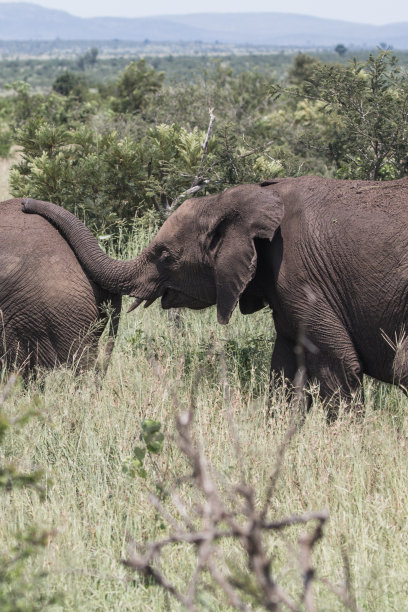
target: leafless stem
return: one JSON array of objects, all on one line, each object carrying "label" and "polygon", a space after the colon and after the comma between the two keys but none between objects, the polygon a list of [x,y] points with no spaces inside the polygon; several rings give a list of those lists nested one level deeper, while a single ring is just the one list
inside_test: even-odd
[{"label": "leafless stem", "polygon": [[193,187],[200,184],[201,178],[201,173],[205,159],[207,154],[208,146],[212,132],[215,119],[215,115],[213,113],[214,108],[209,108],[210,119],[205,140],[202,146],[202,154],[198,170],[191,187]]},{"label": "leafless stem", "polygon": [[202,144],[202,153],[199,167],[192,183],[191,187],[180,194],[176,197],[166,211],[168,215],[178,204],[188,197],[195,194],[207,185],[211,181],[202,177],[201,175],[204,163],[207,155],[208,147],[213,128],[215,117],[213,113],[213,108],[209,108],[210,119],[206,136],[204,141]]},{"label": "leafless stem", "polygon": [[[173,597],[191,612],[195,611],[200,592],[218,587],[224,594],[230,606],[245,612],[253,607],[278,612],[288,609],[293,612],[316,612],[317,608],[314,594],[314,586],[318,579],[313,562],[313,552],[316,545],[323,537],[323,530],[329,518],[328,510],[324,510],[270,520],[266,519],[272,495],[281,470],[286,450],[296,429],[294,425],[290,427],[279,450],[275,468],[272,474],[265,501],[259,509],[256,491],[245,479],[245,471],[241,469],[239,486],[226,482],[215,473],[201,447],[194,439],[193,430],[195,403],[192,395],[189,407],[176,417],[177,443],[190,468],[189,475],[176,478],[174,488],[170,488],[166,503],[162,502],[155,496],[149,496],[154,508],[166,519],[171,533],[165,538],[140,545],[132,541],[127,558],[122,561],[127,567],[151,579],[169,595]],[[305,530],[298,539],[297,546],[292,547],[300,568],[298,596],[295,601],[277,581],[273,573],[274,558],[268,551],[268,538],[275,533],[283,533],[298,525],[303,525]],[[194,546],[196,563],[186,583],[184,592],[169,582],[160,568],[161,555],[167,547],[184,544]],[[234,426],[230,402],[230,391],[226,378],[226,368],[224,362],[224,398],[233,441],[238,462],[243,462],[243,455],[237,431]],[[234,542],[234,549],[240,548],[246,568],[238,570],[228,566],[223,555],[222,541]],[[346,608],[356,610],[355,602],[351,592],[350,573],[346,571],[346,583],[343,590],[329,584],[328,588],[336,594]],[[193,499],[189,506],[182,500],[178,487],[188,483]],[[178,519],[174,519],[166,504],[172,504]],[[174,402],[179,402],[170,388],[169,393]],[[159,367],[156,363],[157,374],[162,379]],[[218,483],[223,482],[223,495]]]}]

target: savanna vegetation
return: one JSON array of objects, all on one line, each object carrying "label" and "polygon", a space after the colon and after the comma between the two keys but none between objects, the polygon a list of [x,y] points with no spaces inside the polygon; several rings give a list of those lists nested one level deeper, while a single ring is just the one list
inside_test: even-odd
[{"label": "savanna vegetation", "polygon": [[[6,570],[0,569],[0,610],[88,610],[181,609],[188,602],[191,609],[400,610],[406,608],[407,542],[407,399],[396,389],[366,380],[367,411],[363,419],[343,410],[335,424],[327,425],[323,408],[317,399],[303,421],[292,421],[295,409],[280,386],[268,398],[268,366],[274,335],[268,310],[244,318],[237,311],[228,327],[218,327],[213,311],[168,313],[156,306],[123,316],[111,365],[100,386],[93,371],[76,378],[71,371],[44,372],[24,386],[17,381],[0,397],[0,557]],[[120,257],[132,257],[150,240],[170,208],[193,193],[197,197],[240,183],[311,173],[332,177],[387,180],[408,175],[408,78],[404,58],[382,50],[353,62],[346,51],[325,58],[308,54],[229,57],[159,57],[148,59],[100,58],[92,47],[75,58],[44,60],[2,60],[0,70],[11,85],[0,101],[1,196],[27,196],[54,201],[77,213],[93,229],[106,250]],[[214,572],[199,541],[180,537],[215,524],[222,530],[233,520],[253,534],[254,520],[265,506],[264,522],[292,518],[277,529],[258,533],[251,549],[239,536],[211,541]],[[204,455],[211,466],[211,481],[226,511],[216,519],[214,495],[205,487],[192,458]],[[255,569],[261,560],[286,604],[270,601]],[[162,540],[172,533],[179,534],[151,563],[146,561],[144,542]],[[191,446],[186,445],[185,415],[191,409]],[[328,510],[323,529],[313,512]],[[43,66],[45,78],[35,83],[36,66]]]}]

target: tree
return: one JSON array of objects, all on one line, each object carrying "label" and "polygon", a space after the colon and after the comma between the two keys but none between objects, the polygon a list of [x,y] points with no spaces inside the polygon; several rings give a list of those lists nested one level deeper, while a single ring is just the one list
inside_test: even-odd
[{"label": "tree", "polygon": [[134,113],[140,111],[147,99],[161,89],[165,74],[147,66],[145,59],[142,59],[136,63],[131,61],[119,78],[117,84],[117,89],[116,98],[113,102],[112,106],[116,112],[127,113]]},{"label": "tree", "polygon": [[312,75],[298,92],[309,98],[325,102],[320,111],[328,117],[336,118],[337,128],[332,132],[330,141],[326,135],[320,144],[327,154],[338,160],[338,176],[346,178],[358,178],[378,180],[402,177],[408,173],[408,72],[400,68],[396,57],[388,51],[380,51],[377,56],[370,55],[368,60],[361,64],[355,61],[348,66],[320,64],[315,66]]},{"label": "tree", "polygon": [[348,49],[346,48],[344,44],[338,44],[334,49],[337,54],[341,57],[343,57],[346,53]]},{"label": "tree", "polygon": [[315,68],[320,62],[313,57],[302,53],[300,53],[295,56],[292,67],[289,71],[288,76],[288,81],[293,84],[299,84],[311,78]]},{"label": "tree", "polygon": [[83,98],[86,91],[86,85],[84,77],[73,72],[69,71],[65,71],[55,79],[52,88],[55,92],[65,96],[73,95],[75,97],[81,99]]},{"label": "tree", "polygon": [[98,53],[99,52],[97,47],[93,47],[87,51],[84,55],[79,56],[77,63],[80,70],[85,70],[85,69],[88,64],[91,68],[92,67],[96,64]]}]

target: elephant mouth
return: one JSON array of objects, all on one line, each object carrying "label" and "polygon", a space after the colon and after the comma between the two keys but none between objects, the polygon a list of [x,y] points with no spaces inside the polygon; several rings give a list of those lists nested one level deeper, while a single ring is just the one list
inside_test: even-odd
[{"label": "elephant mouth", "polygon": [[203,309],[211,305],[196,298],[187,295],[177,290],[171,289],[166,289],[163,294],[161,301],[161,305],[163,309],[178,308],[186,307],[192,309]]},{"label": "elephant mouth", "polygon": [[[178,308],[186,307],[192,309],[203,309],[209,307],[211,304],[190,296],[178,290],[168,288],[164,290],[161,299],[161,305],[163,309]],[[142,298],[133,296],[136,298],[133,303],[132,303],[127,312],[129,313],[136,309],[141,304],[145,301],[144,308],[148,308],[159,296],[148,298]]]}]

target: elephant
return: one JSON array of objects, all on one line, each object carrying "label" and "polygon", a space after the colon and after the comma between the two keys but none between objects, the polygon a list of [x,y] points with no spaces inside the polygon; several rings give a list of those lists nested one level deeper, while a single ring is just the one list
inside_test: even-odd
[{"label": "elephant", "polygon": [[294,382],[298,366],[295,350],[300,336],[307,339],[306,346],[314,347],[304,355],[306,380],[319,382],[321,399],[350,400],[359,390],[364,374],[404,388],[408,383],[408,338],[404,330],[408,314],[408,178],[385,182],[328,179],[315,176],[277,179],[256,184],[234,186],[221,193],[186,200],[166,220],[151,243],[132,261],[117,261],[106,257],[90,233],[76,218],[55,205],[28,200],[24,207],[26,212],[41,214],[51,220],[65,236],[90,278],[109,291],[127,294],[136,298],[130,310],[144,302],[147,307],[159,297],[164,309],[183,307],[200,309],[216,304],[218,321],[227,324],[238,302],[242,314],[249,314],[268,306],[272,311],[276,333],[270,372]]},{"label": "elephant", "polygon": [[98,342],[105,326],[109,323],[109,336],[106,346],[102,370],[106,370],[113,347],[121,306],[122,295],[107,290],[96,283],[85,272],[68,243],[51,223],[42,217],[24,215],[22,211],[22,199],[11,199],[0,204],[0,370],[16,369],[26,376],[40,367],[49,369],[62,364],[73,365],[78,372],[95,364]]}]

